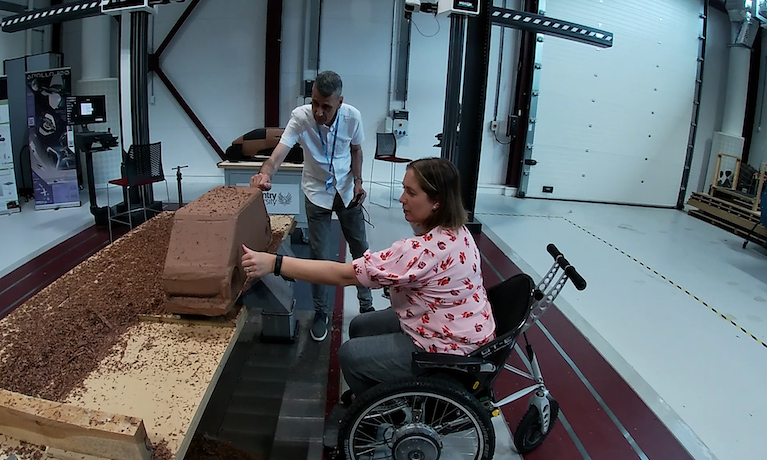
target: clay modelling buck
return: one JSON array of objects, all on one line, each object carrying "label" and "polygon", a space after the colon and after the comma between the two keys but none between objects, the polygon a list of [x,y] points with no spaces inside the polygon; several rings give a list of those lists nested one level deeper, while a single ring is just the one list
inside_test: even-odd
[{"label": "clay modelling buck", "polygon": [[242,244],[257,250],[266,250],[272,237],[271,226],[260,189],[248,187],[221,186],[213,189],[177,211],[175,215],[162,280],[167,297],[165,308],[171,313],[217,316],[225,315],[230,311],[247,278],[240,264],[240,250]]}]

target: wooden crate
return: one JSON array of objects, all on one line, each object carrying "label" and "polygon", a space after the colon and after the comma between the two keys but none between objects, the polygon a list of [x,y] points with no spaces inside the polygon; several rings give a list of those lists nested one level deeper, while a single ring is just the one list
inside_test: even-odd
[{"label": "wooden crate", "polygon": [[[737,188],[739,179],[742,174],[741,170],[742,165],[739,158],[724,154],[718,154],[713,183],[709,186],[709,195],[727,201],[754,212],[760,210],[760,199],[767,176],[767,163],[762,163],[759,171],[755,172],[753,179],[757,181],[757,185],[753,195],[748,192]],[[731,168],[735,168],[734,172]]]},{"label": "wooden crate", "polygon": [[717,156],[712,187],[714,186],[729,189],[734,189],[737,187],[739,172],[740,172],[741,158],[730,155],[719,153]]}]

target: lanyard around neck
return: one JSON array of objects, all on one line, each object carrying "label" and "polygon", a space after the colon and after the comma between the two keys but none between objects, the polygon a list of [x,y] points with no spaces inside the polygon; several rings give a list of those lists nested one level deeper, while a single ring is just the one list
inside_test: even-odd
[{"label": "lanyard around neck", "polygon": [[333,144],[332,150],[330,156],[328,156],[327,146],[325,142],[324,137],[319,124],[317,126],[319,136],[324,154],[329,164],[329,171],[332,175],[332,166],[335,150],[337,137],[340,118],[339,114],[336,112],[336,117]]}]

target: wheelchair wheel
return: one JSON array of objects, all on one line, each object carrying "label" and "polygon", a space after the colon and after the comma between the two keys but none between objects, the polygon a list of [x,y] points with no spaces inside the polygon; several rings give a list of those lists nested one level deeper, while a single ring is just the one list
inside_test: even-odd
[{"label": "wheelchair wheel", "polygon": [[339,444],[346,459],[357,460],[389,459],[395,460],[488,460],[493,458],[495,443],[494,429],[488,411],[480,402],[464,389],[448,383],[425,378],[417,380],[378,385],[357,398],[342,421],[339,432]]},{"label": "wheelchair wheel", "polygon": [[523,454],[529,453],[538,447],[545,439],[551,431],[558,416],[559,410],[558,402],[552,398],[549,398],[550,408],[550,419],[548,429],[544,434],[542,431],[542,418],[537,406],[530,405],[527,412],[522,418],[514,434],[514,442],[517,449],[518,453]]}]

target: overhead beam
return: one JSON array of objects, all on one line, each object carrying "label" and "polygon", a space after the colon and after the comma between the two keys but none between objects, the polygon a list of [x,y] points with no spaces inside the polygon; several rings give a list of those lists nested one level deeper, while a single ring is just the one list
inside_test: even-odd
[{"label": "overhead beam", "polygon": [[0,24],[3,32],[16,32],[46,25],[58,23],[70,20],[79,19],[101,15],[100,1],[96,0],[81,0],[75,2],[25,12],[4,18]]},{"label": "overhead beam", "polygon": [[492,24],[543,34],[556,36],[570,40],[577,41],[603,48],[611,47],[613,43],[613,33],[599,29],[532,13],[495,7],[490,7],[489,11]]},{"label": "overhead beam", "polygon": [[[5,1],[0,1],[0,9],[20,13],[4,18],[0,23],[3,32],[15,32],[52,24],[78,19],[101,15],[101,0],[80,0],[64,4],[27,11],[25,7]],[[150,0],[150,6],[169,3],[170,0]]]}]

